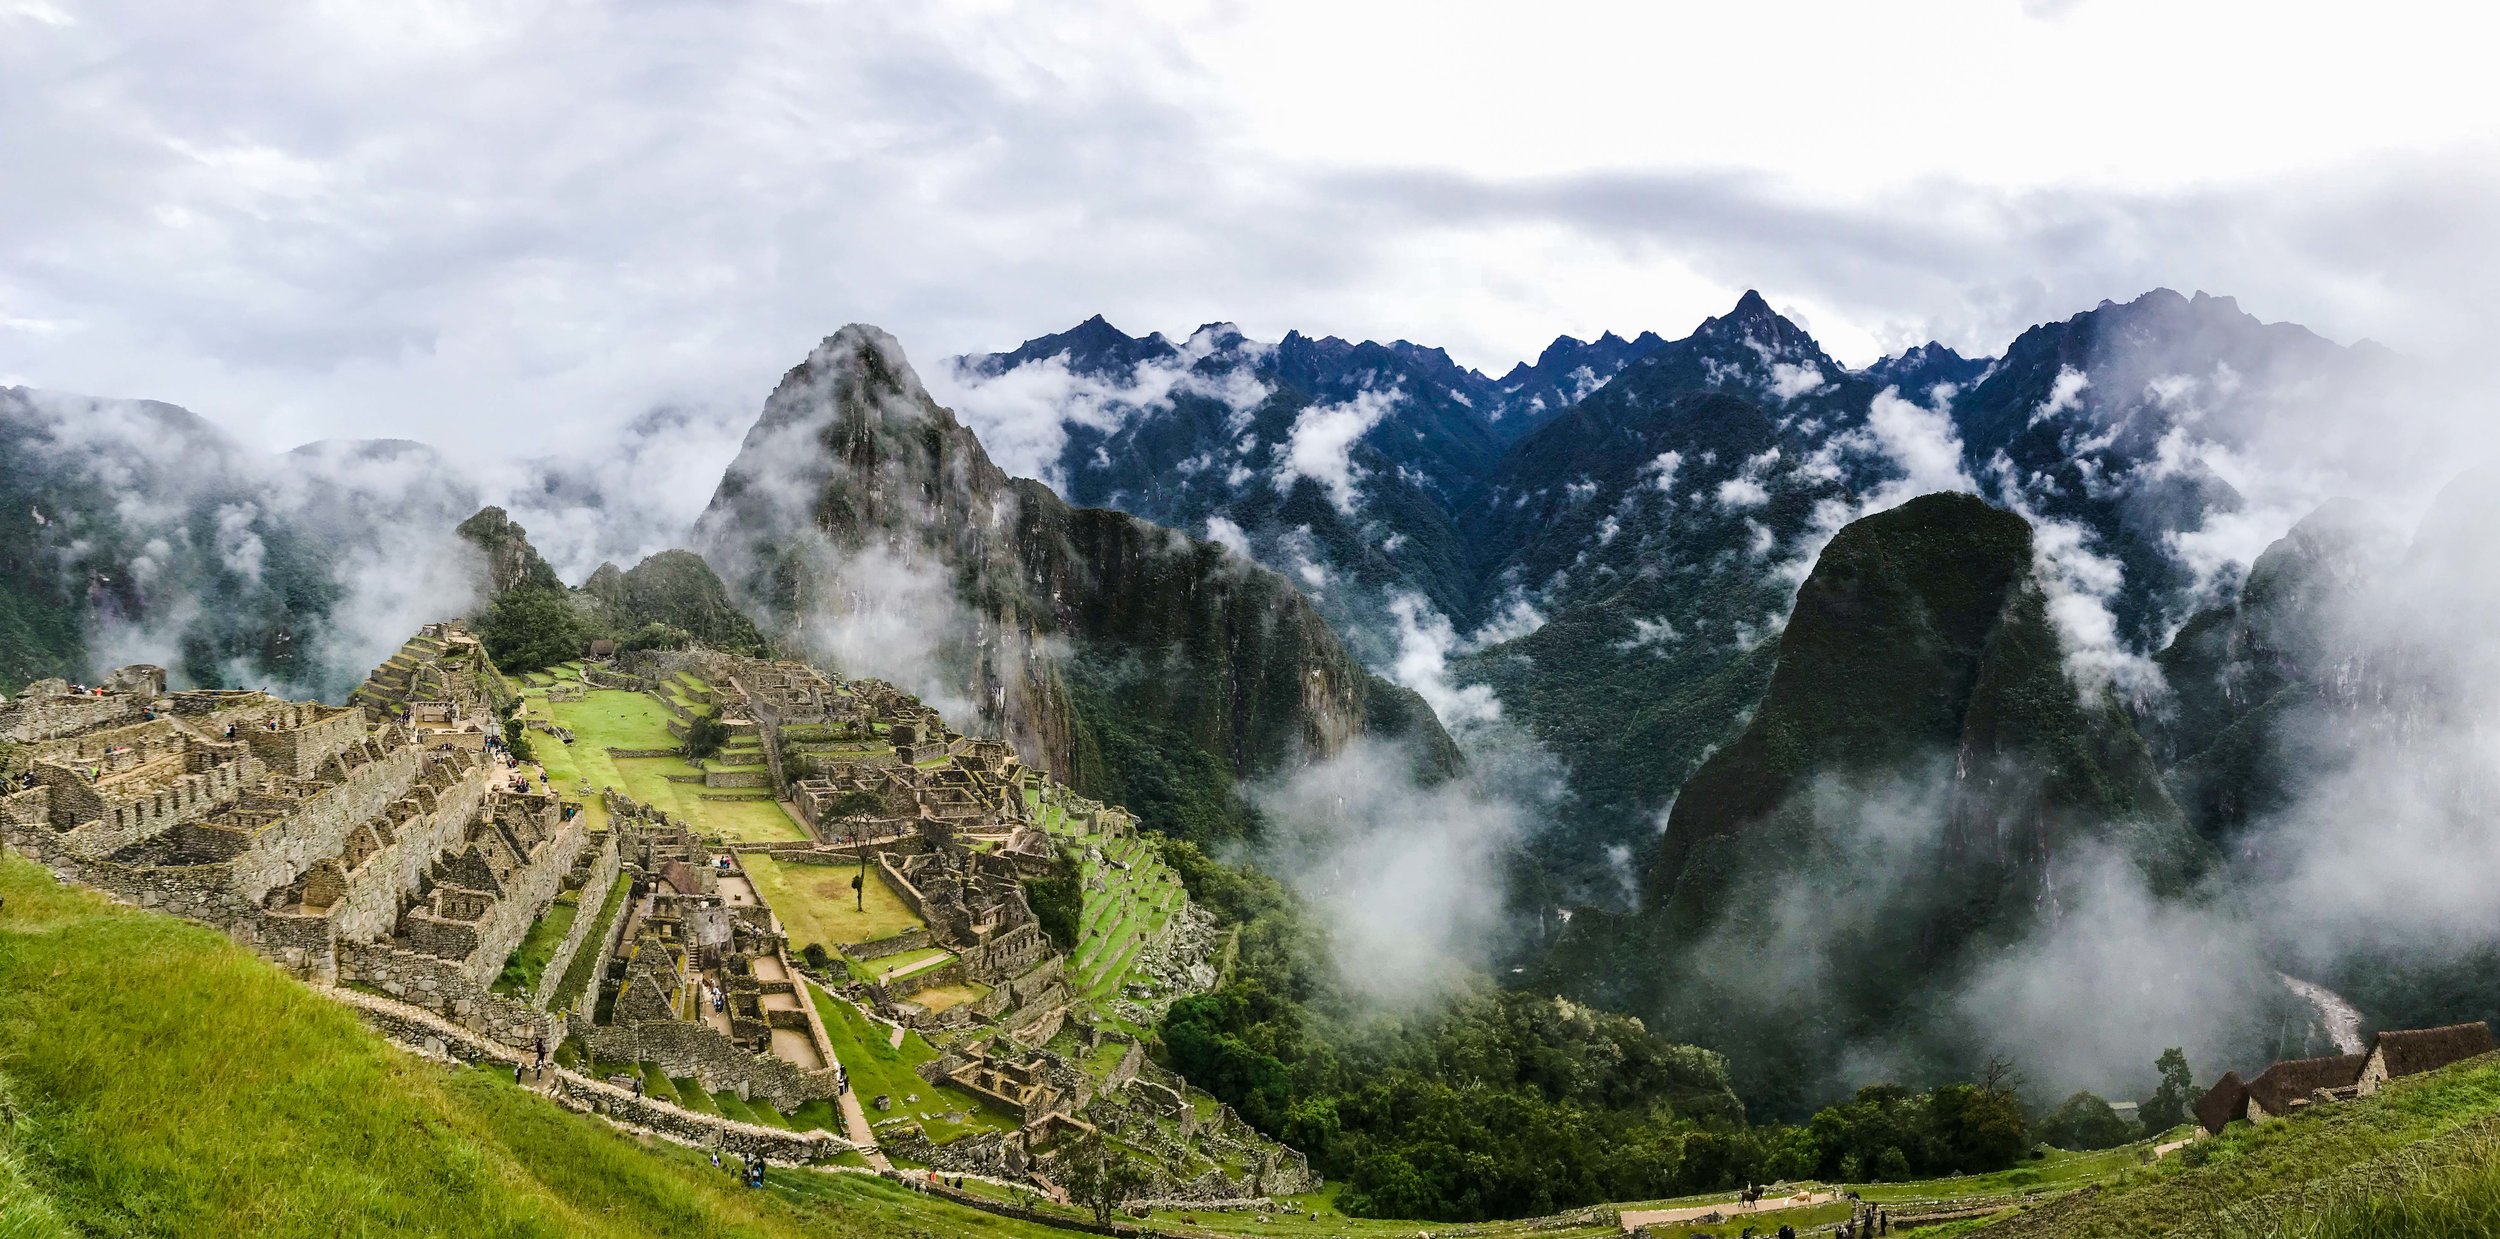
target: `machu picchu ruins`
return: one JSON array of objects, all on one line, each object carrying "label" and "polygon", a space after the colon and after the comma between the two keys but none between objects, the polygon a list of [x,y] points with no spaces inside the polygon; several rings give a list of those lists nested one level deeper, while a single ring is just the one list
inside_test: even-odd
[{"label": "machu picchu ruins", "polygon": [[[1306,1160],[1145,1056],[1148,1029],[1170,1001],[1214,984],[1215,929],[1122,810],[1075,795],[999,741],[965,735],[891,683],[837,680],[805,664],[690,649],[589,657],[507,680],[463,622],[427,624],[337,707],[235,689],[168,691],[162,669],[127,666],[96,687],[49,680],[0,705],[0,840],[63,877],[131,903],[211,925],[424,1052],[517,1065],[554,1099],[676,1140],[796,1163],[859,1156],[1056,1193],[1055,1162],[1076,1138],[1100,1134],[1154,1170],[1141,1198],[1187,1208],[1246,1207],[1318,1186]],[[1030,904],[1026,882],[1064,873],[1082,888],[1077,940],[1055,943]],[[718,747],[692,757],[698,730],[715,733]]]}]

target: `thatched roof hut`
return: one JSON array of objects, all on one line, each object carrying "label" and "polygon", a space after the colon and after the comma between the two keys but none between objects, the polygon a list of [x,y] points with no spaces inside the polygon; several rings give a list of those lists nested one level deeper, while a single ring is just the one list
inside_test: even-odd
[{"label": "thatched roof hut", "polygon": [[2480,1020],[2431,1029],[2383,1031],[2378,1034],[2368,1061],[2377,1069],[2371,1073],[2391,1079],[2426,1072],[2494,1050],[2494,1042],[2489,1026]]}]

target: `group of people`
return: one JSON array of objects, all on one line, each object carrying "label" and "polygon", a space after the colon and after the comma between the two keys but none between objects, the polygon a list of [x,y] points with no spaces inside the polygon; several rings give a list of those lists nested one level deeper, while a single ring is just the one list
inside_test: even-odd
[{"label": "group of people", "polygon": [[[751,1156],[739,1162],[734,1169],[745,1186],[751,1189],[758,1189],[764,1186],[765,1160],[759,1156]],[[715,1168],[730,1169],[717,1149],[711,1153],[711,1161]]]},{"label": "group of people", "polygon": [[701,999],[716,1013],[725,1012],[726,1001],[724,989],[713,980],[707,977],[701,981]]},{"label": "group of people", "polygon": [[951,1177],[941,1175],[936,1170],[929,1170],[916,1175],[908,1174],[902,1177],[904,1182],[917,1190],[925,1191],[935,1187],[942,1186],[958,1191],[963,1191],[964,1177],[959,1175]]},{"label": "group of people", "polygon": [[516,1062],[514,1068],[514,1084],[523,1084],[525,1072],[533,1072],[532,1081],[543,1082],[551,1060],[550,1050],[543,1035],[535,1039],[533,1060]]},{"label": "group of people", "polygon": [[[1849,1219],[1839,1224],[1832,1232],[1836,1239],[1867,1239],[1888,1235],[1892,1220],[1889,1210],[1882,1206],[1861,1201],[1851,1192],[1852,1211]],[[1799,1239],[1799,1232],[1793,1224],[1783,1224],[1777,1230],[1775,1239]],[[1768,1239],[1765,1233],[1747,1225],[1742,1231],[1738,1239]],[[1719,1220],[1715,1215],[1709,1220]]]}]

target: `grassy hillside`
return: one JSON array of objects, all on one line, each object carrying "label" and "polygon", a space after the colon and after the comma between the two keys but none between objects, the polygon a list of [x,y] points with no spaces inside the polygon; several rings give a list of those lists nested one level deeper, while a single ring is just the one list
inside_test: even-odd
[{"label": "grassy hillside", "polygon": [[2500,1181],[2493,1159],[2500,1151],[2500,1056],[2487,1056],[2446,1070],[2393,1083],[2375,1097],[2335,1104],[2262,1126],[2239,1124],[2172,1157],[2120,1173],[2094,1190],[2017,1215],[1979,1232],[1993,1239],[2054,1236],[2064,1239],[2098,1239],[2172,1234],[2227,1239],[2264,1234],[2319,1237],[2495,1234],[2488,1220],[2500,1216]]},{"label": "grassy hillside", "polygon": [[60,887],[28,861],[0,856],[0,1183],[0,1236],[27,1239],[72,1235],[441,1236],[914,1236],[1059,1234],[949,1207],[860,1176],[777,1171],[770,1191],[746,1191],[692,1150],[640,1142],[599,1122],[565,1113],[492,1073],[433,1065],[396,1050],[339,1008],[207,929],[111,905],[92,895]]}]

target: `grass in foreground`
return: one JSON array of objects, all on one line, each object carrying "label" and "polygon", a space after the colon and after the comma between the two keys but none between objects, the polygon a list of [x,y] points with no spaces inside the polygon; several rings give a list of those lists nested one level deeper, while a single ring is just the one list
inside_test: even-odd
[{"label": "grass in foreground", "polygon": [[746,1191],[692,1150],[637,1141],[597,1121],[566,1113],[489,1072],[443,1068],[396,1050],[333,1004],[213,932],[62,888],[28,861],[0,855],[0,1064],[18,1120],[0,1133],[0,1233],[49,1239],[54,1235],[337,1236],[916,1236],[1063,1234],[963,1210],[858,1176],[776,1171],[773,1190]]},{"label": "grass in foreground", "polygon": [[[2385,1168],[2385,1173],[2356,1190],[2380,1190],[2392,1205],[2422,1194],[2404,1186],[2403,1166],[2410,1159],[2427,1159],[2447,1141],[2500,1117],[2500,1054],[2390,1084],[2376,1096],[2325,1106],[2261,1125],[2234,1124],[2223,1133],[2155,1163],[2118,1172],[2089,1202],[2036,1219],[2017,1217],[1980,1232],[2101,1239],[2176,1232],[2215,1235],[2291,1233],[2325,1215],[2319,1207],[2331,1203],[2355,1210],[2368,1208],[2349,1192],[2316,1199],[2307,1194],[2360,1167]],[[2408,1230],[2354,1232],[2402,1236]],[[2424,1187],[2437,1187],[2437,1180],[2416,1175]]]},{"label": "grass in foreground", "polygon": [[2397,1178],[2389,1187],[2357,1193],[2314,1212],[2304,1211],[2236,1230],[2234,1234],[2271,1234],[2293,1239],[2382,1239],[2396,1235],[2413,1239],[2477,1239],[2500,1234],[2500,1138],[2485,1132],[2452,1153],[2420,1167],[2395,1167]]}]

